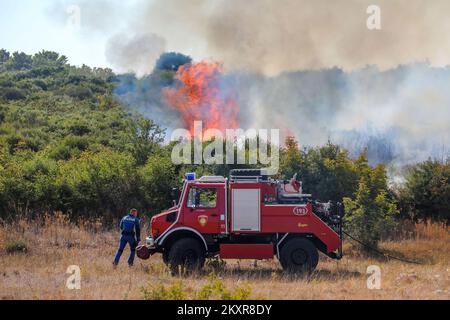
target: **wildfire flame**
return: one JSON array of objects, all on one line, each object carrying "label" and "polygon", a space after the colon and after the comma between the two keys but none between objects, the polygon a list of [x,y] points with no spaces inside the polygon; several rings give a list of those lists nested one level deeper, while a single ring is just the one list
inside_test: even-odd
[{"label": "wildfire flame", "polygon": [[218,129],[223,132],[226,129],[233,129],[238,127],[237,115],[239,111],[239,107],[236,101],[234,93],[230,90],[229,86],[224,85],[222,74],[222,64],[214,62],[201,61],[202,62],[183,65],[178,70],[176,76],[177,84],[173,87],[165,89],[164,96],[168,104],[180,112],[185,127],[189,129],[191,136],[194,136],[194,121],[202,121],[203,131],[210,129]]}]

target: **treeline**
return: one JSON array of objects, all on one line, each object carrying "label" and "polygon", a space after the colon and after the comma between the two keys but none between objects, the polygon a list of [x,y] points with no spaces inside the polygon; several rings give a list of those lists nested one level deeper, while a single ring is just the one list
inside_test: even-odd
[{"label": "treeline", "polygon": [[404,183],[398,187],[394,189],[397,201],[403,217],[413,219],[414,221],[428,219],[446,221],[448,225],[450,222],[450,159],[445,161],[429,160],[418,164],[407,167],[404,178]]},{"label": "treeline", "polygon": [[367,178],[367,174],[371,172],[377,174],[382,178],[379,182],[380,190],[384,191],[395,203],[399,211],[399,217],[403,219],[410,219],[416,221],[430,219],[444,221],[450,221],[450,159],[442,161],[430,160],[412,165],[405,166],[401,179],[401,183],[393,184],[388,182],[385,165],[381,164],[375,167],[368,166],[365,152],[355,159],[350,158],[347,151],[339,146],[330,143],[322,147],[300,150],[295,140],[288,138],[281,154],[281,172],[288,177],[297,171],[301,177],[305,189],[323,201],[329,200],[340,201],[345,198],[355,198],[361,185],[361,177]]},{"label": "treeline", "polygon": [[[54,52],[43,51],[32,56],[0,50],[0,218],[18,214],[37,215],[46,212],[62,211],[74,217],[87,216],[101,216],[108,220],[119,217],[131,207],[136,207],[145,214],[152,215],[171,205],[170,189],[180,184],[185,172],[194,170],[199,174],[214,174],[227,175],[229,170],[240,166],[216,165],[174,165],[171,160],[172,144],[164,144],[165,130],[156,123],[122,105],[122,99],[116,99],[116,93],[132,103],[131,90],[136,90],[135,79],[127,75],[116,76],[111,70],[72,66],[67,63],[67,58]],[[306,191],[321,200],[344,201],[346,209],[346,222],[357,234],[364,235],[369,224],[373,227],[375,238],[379,238],[382,230],[394,224],[399,218],[449,220],[450,202],[450,163],[430,161],[409,167],[401,187],[389,187],[385,166],[370,167],[364,154],[352,160],[345,149],[331,143],[319,148],[300,149],[294,139],[288,138],[280,153],[280,172],[277,178],[288,179],[297,171]],[[172,85],[176,67],[191,60],[186,56],[170,53],[162,56],[153,75],[146,78],[145,88],[151,96],[152,82],[157,82],[156,88]],[[128,78],[132,82],[127,90],[125,84]],[[146,114],[151,118],[151,108]]]},{"label": "treeline", "polygon": [[76,67],[67,64],[67,58],[56,53],[44,51],[32,56],[21,53],[10,54],[2,49],[0,55],[0,213],[2,217],[19,213],[34,214],[59,210],[76,215],[103,215],[112,216],[121,214],[130,206],[159,209],[160,199],[151,200],[143,191],[142,183],[152,179],[152,175],[147,179],[146,172],[152,171],[151,164],[146,167],[148,157],[157,155],[162,149],[161,143],[165,132],[151,121],[132,113],[116,102],[112,92],[119,81],[110,69],[92,69],[86,66]]}]

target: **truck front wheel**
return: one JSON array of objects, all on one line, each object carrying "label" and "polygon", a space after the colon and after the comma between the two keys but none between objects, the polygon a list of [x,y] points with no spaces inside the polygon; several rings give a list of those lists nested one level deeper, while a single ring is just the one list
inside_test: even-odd
[{"label": "truck front wheel", "polygon": [[171,247],[168,254],[167,262],[171,271],[173,275],[180,274],[178,273],[185,274],[190,273],[198,270],[202,268],[204,264],[205,260],[205,251],[201,244],[196,239],[190,238],[183,238],[176,241]]},{"label": "truck front wheel", "polygon": [[317,249],[312,242],[306,239],[300,238],[290,239],[281,249],[280,252],[280,262],[284,270],[293,273],[309,273],[315,270],[317,266],[319,257]]}]

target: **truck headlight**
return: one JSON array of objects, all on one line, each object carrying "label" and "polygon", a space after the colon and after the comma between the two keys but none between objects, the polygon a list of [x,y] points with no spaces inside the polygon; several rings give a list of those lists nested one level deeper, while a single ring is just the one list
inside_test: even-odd
[{"label": "truck headlight", "polygon": [[147,237],[145,241],[146,245],[146,246],[150,247],[154,247],[154,239],[151,237]]}]

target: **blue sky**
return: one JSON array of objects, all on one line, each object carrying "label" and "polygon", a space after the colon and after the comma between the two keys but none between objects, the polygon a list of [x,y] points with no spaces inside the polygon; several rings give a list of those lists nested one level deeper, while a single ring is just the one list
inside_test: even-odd
[{"label": "blue sky", "polygon": [[[150,0],[129,0],[125,1],[111,0],[0,0],[0,48],[4,48],[11,52],[20,51],[32,54],[44,49],[55,51],[68,57],[71,64],[77,65],[86,64],[93,67],[111,67],[117,71],[124,71],[109,62],[106,54],[107,44],[115,35],[138,36],[142,34],[164,33],[168,26],[165,21],[157,26],[146,26],[148,19],[145,9],[150,7],[154,2]],[[167,41],[168,46],[164,49],[192,54],[192,47],[185,41],[180,41],[180,37],[186,39],[183,28],[177,25],[171,34],[176,36],[172,39],[169,34]],[[78,22],[80,21],[79,27],[73,27],[77,16],[69,9],[76,4],[80,11]],[[197,44],[196,47],[199,51],[201,46]],[[124,42],[132,40],[123,38]],[[125,50],[133,50],[125,46]],[[149,66],[153,65],[149,58]],[[115,43],[116,46],[120,47],[120,43]],[[152,11],[157,14],[157,10]]]},{"label": "blue sky", "polygon": [[78,30],[70,26],[69,20],[64,21],[64,18],[69,19],[69,14],[64,11],[68,7],[64,5],[59,6],[55,6],[59,1],[45,0],[22,0],[18,1],[10,0],[0,0],[0,47],[4,48],[10,51],[23,51],[31,54],[39,51],[43,49],[56,51],[69,57],[70,63],[80,65],[84,63],[93,66],[108,66],[104,53],[104,46],[107,39],[106,35],[99,33],[92,33],[88,35],[82,30]]}]

